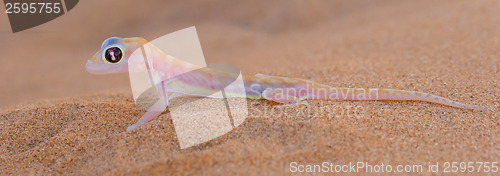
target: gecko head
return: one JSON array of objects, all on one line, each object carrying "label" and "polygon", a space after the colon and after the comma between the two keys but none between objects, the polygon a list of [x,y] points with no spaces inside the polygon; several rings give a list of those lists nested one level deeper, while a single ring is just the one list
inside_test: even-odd
[{"label": "gecko head", "polygon": [[121,73],[128,72],[128,59],[131,54],[138,48],[148,42],[142,38],[126,38],[112,37],[107,39],[103,42],[99,51],[91,58],[87,62],[86,66],[86,70],[91,73],[98,74],[102,74]]}]

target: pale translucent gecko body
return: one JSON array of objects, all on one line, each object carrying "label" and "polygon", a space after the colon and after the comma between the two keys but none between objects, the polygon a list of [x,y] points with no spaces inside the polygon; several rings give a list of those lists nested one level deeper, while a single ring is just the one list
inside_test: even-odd
[{"label": "pale translucent gecko body", "polygon": [[[162,83],[169,84],[176,84],[179,89],[172,88],[168,90],[178,94],[197,95],[207,95],[202,92],[209,92],[223,87],[224,82],[234,80],[234,74],[212,69],[202,69],[186,76],[179,76],[187,70],[194,70],[202,68],[172,57],[164,53],[142,38],[121,38],[113,37],[104,41],[99,51],[88,62],[86,67],[89,72],[100,74],[105,74],[125,72],[135,68],[129,68],[128,57],[137,49],[144,45],[146,45],[153,50],[149,57],[152,61],[154,69],[159,73]],[[410,100],[430,102],[459,108],[479,110],[486,110],[483,107],[465,104],[454,101],[435,95],[421,92],[391,89],[381,89],[375,88],[371,89],[357,88],[338,88],[301,79],[272,76],[258,74],[254,76],[243,76],[244,85],[247,98],[256,99],[264,99],[289,105],[298,104],[308,104],[305,100],[309,99],[330,100]],[[164,104],[157,103],[135,124],[130,126],[127,130],[135,128],[157,117],[162,112],[156,109],[165,109]],[[230,98],[233,92],[227,92]]]}]

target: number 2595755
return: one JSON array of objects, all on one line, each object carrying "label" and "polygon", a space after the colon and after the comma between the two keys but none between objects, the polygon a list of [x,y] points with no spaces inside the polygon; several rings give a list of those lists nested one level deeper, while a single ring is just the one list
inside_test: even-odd
[{"label": "number 2595755", "polygon": [[498,162],[444,162],[444,165],[443,163],[444,168],[443,172],[498,172],[499,170]]},{"label": "number 2595755", "polygon": [[54,13],[61,13],[62,11],[61,3],[6,3],[5,5],[7,14],[11,14],[12,13],[17,14],[21,13],[26,14],[30,13],[31,14],[39,13],[39,14],[43,13],[47,14]]}]

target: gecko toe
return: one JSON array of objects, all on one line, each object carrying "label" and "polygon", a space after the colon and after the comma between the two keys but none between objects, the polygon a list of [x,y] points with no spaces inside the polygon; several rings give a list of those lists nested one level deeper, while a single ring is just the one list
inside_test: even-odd
[{"label": "gecko toe", "polygon": [[302,105],[309,106],[310,104],[306,101],[300,101],[302,102],[294,103],[293,103],[282,105],[283,107],[290,106]]},{"label": "gecko toe", "polygon": [[131,125],[125,130],[128,131],[132,130],[140,126],[140,124],[136,124],[138,123]]}]

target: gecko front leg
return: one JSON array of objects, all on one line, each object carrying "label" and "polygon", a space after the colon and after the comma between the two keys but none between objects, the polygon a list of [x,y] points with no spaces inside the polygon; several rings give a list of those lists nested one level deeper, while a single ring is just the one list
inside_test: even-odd
[{"label": "gecko front leg", "polygon": [[[127,131],[134,129],[140,126],[157,117],[166,109],[166,103],[161,100],[160,100],[154,104],[135,124],[131,125],[127,128]],[[167,100],[166,100],[167,102],[169,101]]]}]

